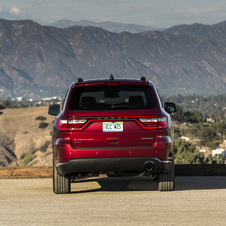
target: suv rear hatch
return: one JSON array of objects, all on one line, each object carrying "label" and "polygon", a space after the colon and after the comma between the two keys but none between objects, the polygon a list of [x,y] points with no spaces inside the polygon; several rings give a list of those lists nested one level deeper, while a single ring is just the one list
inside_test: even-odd
[{"label": "suv rear hatch", "polygon": [[158,127],[168,122],[166,116],[158,117],[157,102],[153,89],[147,82],[139,84],[120,82],[109,82],[107,83],[95,83],[87,85],[81,84],[76,85],[73,89],[70,96],[68,116],[69,117],[61,118],[59,124],[61,128],[66,127],[69,129],[70,139],[75,148],[82,149],[139,149],[151,147],[155,141]]}]

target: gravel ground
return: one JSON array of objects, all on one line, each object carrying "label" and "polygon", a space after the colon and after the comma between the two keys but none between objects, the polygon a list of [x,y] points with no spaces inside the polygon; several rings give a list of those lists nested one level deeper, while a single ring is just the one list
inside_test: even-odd
[{"label": "gravel ground", "polygon": [[0,180],[0,226],[15,225],[94,225],[130,225],[128,226],[146,225],[226,225],[226,176],[219,177],[176,177],[176,190],[172,192],[159,192],[156,188],[156,183],[144,178],[93,178],[77,182],[72,184],[72,193],[64,195],[55,195],[52,191],[52,179],[4,179]]}]

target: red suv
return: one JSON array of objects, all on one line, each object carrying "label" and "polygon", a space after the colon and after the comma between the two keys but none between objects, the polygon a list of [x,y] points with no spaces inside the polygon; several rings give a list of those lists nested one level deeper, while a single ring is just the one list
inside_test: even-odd
[{"label": "red suv", "polygon": [[81,78],[70,86],[65,97],[61,111],[59,105],[51,105],[49,108],[49,115],[56,115],[54,123],[52,136],[53,152],[53,191],[57,194],[64,194],[70,192],[70,184],[72,180],[86,176],[97,176],[101,173],[105,173],[109,176],[129,176],[147,175],[157,180],[159,191],[169,191],[174,190],[175,184],[174,168],[173,147],[174,135],[172,122],[170,113],[175,112],[176,108],[174,103],[166,102],[163,108],[157,89],[151,81],[147,81],[143,76],[141,80],[133,79],[116,79],[111,75],[110,79],[100,79],[83,81]]}]

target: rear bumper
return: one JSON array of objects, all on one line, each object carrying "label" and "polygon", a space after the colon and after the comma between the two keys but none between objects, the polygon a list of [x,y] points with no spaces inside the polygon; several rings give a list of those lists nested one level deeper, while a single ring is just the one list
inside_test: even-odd
[{"label": "rear bumper", "polygon": [[117,157],[115,158],[94,158],[72,159],[64,163],[57,163],[56,165],[58,173],[63,176],[68,175],[72,175],[77,173],[88,172],[112,171],[135,170],[144,170],[146,165],[148,163],[152,164],[154,168],[153,169],[150,173],[166,173],[170,171],[172,164],[172,162],[168,161],[162,161],[157,158],[151,157]]}]

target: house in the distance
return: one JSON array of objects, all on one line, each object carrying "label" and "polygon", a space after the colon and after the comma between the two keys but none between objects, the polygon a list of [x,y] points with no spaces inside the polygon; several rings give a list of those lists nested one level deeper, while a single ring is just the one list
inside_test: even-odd
[{"label": "house in the distance", "polygon": [[216,155],[222,154],[223,158],[225,158],[226,156],[226,150],[224,149],[215,149],[217,150],[212,150],[212,156],[214,157]]},{"label": "house in the distance", "polygon": [[180,139],[185,139],[183,140],[189,141],[190,139],[190,138],[183,136],[181,136]]},{"label": "house in the distance", "polygon": [[211,118],[207,118],[207,122],[215,123],[215,120]]}]

